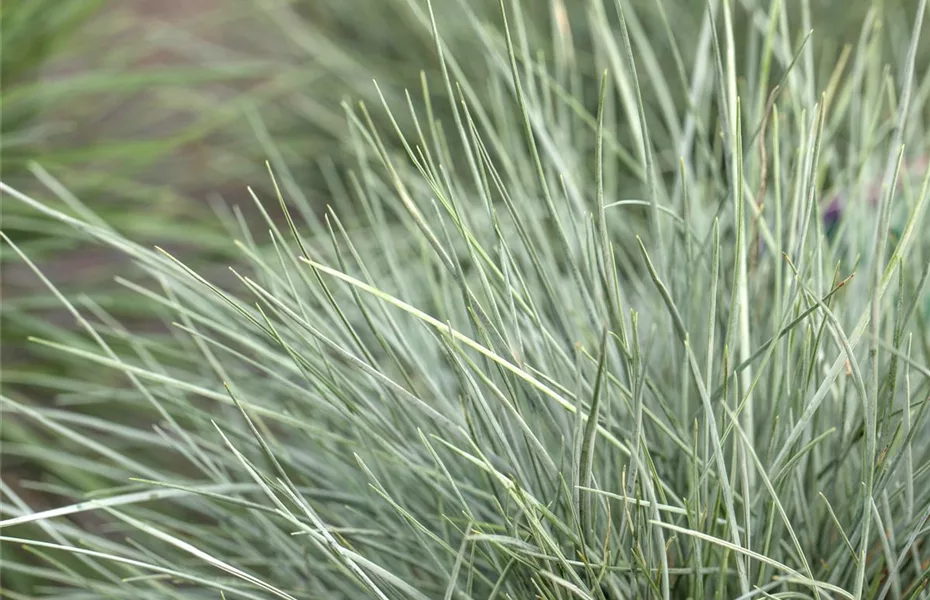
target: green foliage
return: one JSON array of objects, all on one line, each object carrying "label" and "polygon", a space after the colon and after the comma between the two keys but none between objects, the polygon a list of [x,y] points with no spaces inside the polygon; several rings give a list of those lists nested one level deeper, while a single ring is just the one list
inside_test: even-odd
[{"label": "green foliage", "polygon": [[[0,58],[2,88],[6,91],[35,77],[39,68],[56,54],[60,53],[71,37],[102,5],[102,0],[93,0],[86,2],[71,2],[64,5],[53,0],[39,0],[34,2],[26,0],[11,0],[0,7],[0,15],[4,39],[3,54]],[[8,113],[4,120],[8,125],[12,122]]]},{"label": "green foliage", "polygon": [[41,95],[36,92],[39,86],[40,69],[64,51],[77,30],[92,17],[103,3],[98,1],[61,3],[54,0],[25,1],[13,0],[0,6],[0,82],[2,114],[0,121],[0,156],[5,180],[16,181],[25,163],[37,157],[39,140],[46,135],[48,127],[39,122],[43,104]]},{"label": "green foliage", "polygon": [[[4,368],[4,455],[42,468],[41,483],[14,487],[4,475],[0,541],[29,549],[4,561],[6,591],[50,598],[641,598],[920,598],[927,581],[930,457],[927,410],[930,345],[925,285],[930,273],[926,221],[930,174],[899,177],[902,164],[926,154],[929,79],[920,77],[919,45],[927,2],[865,17],[857,43],[844,53],[807,35],[811,5],[715,2],[693,9],[694,29],[680,27],[690,5],[614,1],[497,3],[435,2],[435,6],[397,0],[346,31],[351,3],[322,2],[267,15],[321,62],[307,67],[319,75],[344,73],[347,90],[366,73],[418,58],[427,75],[377,83],[365,104],[345,103],[347,162],[326,170],[325,211],[293,171],[294,150],[259,109],[248,113],[270,162],[271,195],[252,194],[259,222],[250,226],[238,211],[218,209],[227,245],[239,252],[231,274],[135,242],[43,174],[43,181],[66,209],[3,182],[5,198],[52,232],[65,227],[130,259],[120,295],[76,294],[59,288],[14,235],[4,235],[6,253],[40,280],[76,328],[30,319],[35,345],[70,369]],[[164,325],[147,333],[113,316],[130,306]],[[827,232],[820,215],[838,192],[846,199],[837,227]],[[26,494],[37,490],[64,500],[43,511]],[[380,59],[347,42],[370,33]],[[372,24],[407,22],[394,32]]]}]

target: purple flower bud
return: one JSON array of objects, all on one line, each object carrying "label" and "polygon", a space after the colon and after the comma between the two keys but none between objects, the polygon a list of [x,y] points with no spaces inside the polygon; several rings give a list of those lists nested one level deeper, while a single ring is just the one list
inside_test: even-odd
[{"label": "purple flower bud", "polygon": [[842,194],[837,194],[829,203],[823,217],[824,226],[829,230],[836,226],[842,215],[845,202]]}]

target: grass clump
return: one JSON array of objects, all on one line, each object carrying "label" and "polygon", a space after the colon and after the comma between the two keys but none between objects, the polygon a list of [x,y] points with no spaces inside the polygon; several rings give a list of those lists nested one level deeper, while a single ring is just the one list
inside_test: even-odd
[{"label": "grass clump", "polygon": [[[926,300],[928,176],[902,177],[902,166],[925,153],[928,80],[919,76],[917,51],[927,0],[920,1],[905,32],[872,10],[857,43],[822,70],[809,36],[775,2],[765,7],[709,2],[694,47],[678,46],[666,4],[651,27],[627,3],[592,0],[581,15],[552,0],[549,38],[537,53],[529,14],[506,2],[493,19],[459,4],[461,18],[481,42],[487,73],[478,81],[461,70],[429,5],[410,4],[432,37],[440,73],[397,102],[345,106],[355,167],[332,182],[322,219],[306,196],[253,198],[264,222],[252,228],[232,212],[221,216],[242,257],[227,276],[124,238],[72,197],[69,212],[3,184],[7,198],[127,255],[139,271],[118,280],[166,328],[142,334],[116,319],[98,297],[63,293],[8,235],[5,247],[40,278],[78,327],[49,327],[33,341],[82,367],[84,377],[36,372],[3,389],[4,416],[25,433],[3,451],[42,466],[42,483],[14,486],[4,477],[0,540],[29,550],[3,565],[28,592],[44,597],[449,598],[921,598],[929,575],[930,461],[926,420],[930,347]],[[904,57],[894,69],[885,68],[884,43],[907,39]],[[27,490],[66,499],[42,511],[31,504]],[[663,72],[652,49],[663,44],[677,68]],[[842,194],[842,209],[828,230],[821,215]],[[271,169],[274,190],[291,189],[290,175]]]}]

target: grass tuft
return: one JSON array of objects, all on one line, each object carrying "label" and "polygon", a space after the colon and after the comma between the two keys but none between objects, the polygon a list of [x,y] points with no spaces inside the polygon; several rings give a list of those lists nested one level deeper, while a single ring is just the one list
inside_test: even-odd
[{"label": "grass tuft", "polygon": [[[45,170],[36,170],[44,195],[0,181],[0,192],[40,229],[70,234],[124,255],[118,295],[61,289],[14,231],[1,234],[8,259],[30,271],[68,318],[57,324],[23,303],[12,308],[44,363],[3,369],[4,457],[33,465],[40,477],[0,483],[0,543],[24,550],[4,553],[4,591],[12,598],[451,598],[616,600],[622,598],[922,598],[930,575],[930,446],[926,410],[930,398],[927,205],[930,199],[926,118],[930,80],[921,76],[920,52],[927,0],[907,7],[908,24],[872,9],[853,47],[831,50],[810,33],[813,4],[707,2],[696,15],[697,34],[676,34],[676,2],[645,6],[626,0],[475,3],[398,1],[384,4],[427,49],[418,88],[397,92],[379,81],[365,102],[343,103],[351,165],[324,171],[330,188],[318,206],[302,189],[258,109],[247,114],[268,159],[268,181],[248,193],[258,219],[221,209],[230,269],[167,248],[142,245],[107,224]],[[297,17],[278,23],[288,35],[354,73],[352,56],[301,29]],[[158,325],[147,332],[122,316],[129,307]],[[459,53],[463,31],[481,50],[476,56]]]}]

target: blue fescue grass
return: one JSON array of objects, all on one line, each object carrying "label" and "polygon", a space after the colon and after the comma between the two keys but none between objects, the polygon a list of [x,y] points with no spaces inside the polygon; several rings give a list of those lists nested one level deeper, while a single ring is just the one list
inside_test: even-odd
[{"label": "blue fescue grass", "polygon": [[[40,463],[49,476],[38,489],[69,500],[41,511],[4,479],[2,542],[26,546],[38,561],[6,561],[44,597],[450,598],[921,598],[927,585],[930,463],[926,418],[930,348],[926,309],[928,173],[901,179],[901,164],[928,151],[923,119],[930,85],[914,67],[927,0],[919,1],[907,32],[869,13],[859,43],[822,70],[809,36],[810,4],[802,1],[800,25],[776,1],[767,6],[709,2],[693,48],[677,47],[670,4],[658,13],[661,41],[630,2],[593,0],[582,10],[551,0],[549,37],[537,52],[540,28],[516,3],[503,3],[494,18],[462,3],[408,4],[434,45],[439,74],[397,99],[376,91],[377,104],[345,104],[354,168],[330,174],[329,206],[320,218],[266,138],[274,198],[251,194],[262,222],[251,228],[236,213],[220,214],[240,258],[223,278],[162,249],[145,247],[117,233],[74,197],[68,213],[3,183],[6,199],[127,255],[141,276],[120,275],[119,283],[168,328],[145,335],[118,321],[97,297],[62,293],[9,235],[5,247],[38,276],[78,328],[47,327],[33,342],[81,367],[85,377],[16,373],[23,385],[4,388],[4,415],[28,433],[4,452]],[[462,69],[443,32],[454,11],[482,45],[486,72],[480,79]],[[830,231],[821,217],[838,191],[847,201]],[[671,47],[678,73],[664,73],[654,55],[656,46]],[[906,48],[905,60],[886,70],[882,43]],[[868,201],[873,181],[882,181],[878,203]]]}]

